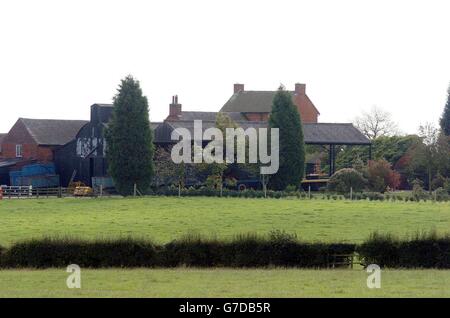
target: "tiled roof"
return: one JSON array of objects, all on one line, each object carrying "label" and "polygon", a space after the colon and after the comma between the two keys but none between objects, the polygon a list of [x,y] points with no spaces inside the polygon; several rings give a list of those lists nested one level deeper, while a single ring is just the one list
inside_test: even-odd
[{"label": "tiled roof", "polygon": [[[200,120],[207,121],[214,121],[216,120],[217,112],[213,112],[191,111],[182,111],[179,120],[184,121]],[[226,112],[227,115],[234,121],[240,121],[245,120],[245,117],[239,112]]]},{"label": "tiled roof", "polygon": [[22,118],[18,119],[24,124],[30,134],[38,145],[63,145],[72,140],[73,140],[78,132],[89,121],[79,120],[64,120],[42,119],[33,119]]},{"label": "tiled roof", "polygon": [[[239,93],[234,93],[221,109],[220,111],[225,112],[257,113],[260,112],[266,113],[270,113],[272,109],[272,103],[277,91],[240,91]],[[304,102],[305,102],[312,106],[315,111],[319,114],[319,112],[307,95],[304,95]],[[297,92],[289,91],[294,96]]]}]

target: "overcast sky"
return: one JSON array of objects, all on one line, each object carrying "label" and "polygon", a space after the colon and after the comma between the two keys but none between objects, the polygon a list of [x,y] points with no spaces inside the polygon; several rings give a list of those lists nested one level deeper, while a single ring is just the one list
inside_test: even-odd
[{"label": "overcast sky", "polygon": [[167,116],[172,94],[178,94],[184,110],[218,111],[232,94],[233,83],[244,83],[249,90],[274,90],[282,83],[291,90],[296,82],[307,83],[307,93],[321,113],[320,122],[349,122],[362,111],[374,105],[391,112],[403,132],[414,133],[422,122],[437,123],[445,104],[446,92],[450,79],[450,0],[406,1],[319,1],[251,1],[247,0],[205,1],[111,1],[79,1],[16,0],[0,2],[0,132],[7,132],[18,118],[88,119],[91,103],[110,103],[121,78],[130,73],[137,78],[149,100],[151,121],[161,121]]}]

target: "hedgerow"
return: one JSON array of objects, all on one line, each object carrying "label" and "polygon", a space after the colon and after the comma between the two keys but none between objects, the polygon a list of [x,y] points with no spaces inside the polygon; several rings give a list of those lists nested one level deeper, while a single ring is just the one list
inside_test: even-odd
[{"label": "hedgerow", "polygon": [[398,238],[390,234],[384,234],[374,233],[363,243],[357,249],[362,261],[363,265],[376,264],[383,267],[398,268],[450,268],[450,235],[440,236],[433,232],[431,233],[417,234],[411,238],[403,239]]},{"label": "hedgerow", "polygon": [[354,253],[356,245],[343,243],[334,244],[320,243],[306,243],[298,241],[295,237],[281,232],[273,232],[269,236],[247,235],[238,236],[231,240],[226,241],[206,238],[190,235],[163,245],[158,245],[146,240],[125,239],[88,241],[70,238],[55,238],[33,239],[14,244],[1,255],[1,266],[5,268],[38,268],[61,267],[73,264],[89,268],[125,267],[175,267],[179,266],[202,267],[264,267],[268,266],[321,268],[330,267],[335,260],[337,255]]}]

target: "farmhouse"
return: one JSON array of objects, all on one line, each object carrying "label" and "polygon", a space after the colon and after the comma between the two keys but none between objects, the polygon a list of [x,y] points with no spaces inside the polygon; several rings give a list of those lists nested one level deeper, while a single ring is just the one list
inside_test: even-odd
[{"label": "farmhouse", "polygon": [[[333,174],[335,170],[336,147],[343,145],[368,145],[369,159],[371,155],[371,142],[358,130],[350,123],[318,123],[319,112],[307,95],[305,84],[295,84],[295,90],[291,92],[294,103],[298,108],[303,125],[305,145],[319,145],[325,149],[328,154],[329,175]],[[268,120],[276,91],[244,91],[244,84],[234,84],[233,94],[219,111],[227,114],[236,124],[244,129],[251,127],[258,128],[264,128],[268,126]],[[194,120],[202,120],[203,130],[214,127],[217,112],[199,112],[183,111],[182,106],[178,101],[178,97],[175,95],[169,107],[169,115],[164,122],[155,129],[155,139],[158,143],[165,144],[172,143],[171,138],[172,131],[178,128],[187,128],[193,135]],[[314,162],[310,162],[307,168],[307,172],[314,173]]]},{"label": "farmhouse", "polygon": [[[8,171],[18,169],[22,165],[30,163],[54,163],[60,179],[59,184],[66,187],[71,181],[79,181],[92,186],[101,185],[108,186],[112,185],[112,179],[108,176],[105,150],[106,146],[104,133],[112,114],[112,104],[92,104],[91,109],[90,121],[72,120],[61,120],[19,119],[7,135],[0,135],[0,181],[5,184],[9,182]],[[350,123],[318,123],[320,113],[306,93],[306,84],[296,84],[295,89],[291,92],[294,103],[297,107],[303,123],[304,137],[305,143],[309,145],[320,145],[328,154],[329,175],[335,172],[336,147],[340,145],[369,145],[369,158],[371,149],[369,140]],[[243,84],[234,84],[232,96],[225,102],[219,112],[226,113],[240,128],[267,128],[275,91],[246,91]],[[178,96],[173,96],[169,109],[169,114],[163,123],[151,123],[155,145],[166,146],[176,143],[171,138],[171,132],[178,128],[186,128],[193,134],[194,120],[202,120],[203,131],[214,126],[218,112],[184,111],[178,100]],[[307,172],[312,175],[315,161],[311,161],[307,166]]]},{"label": "farmhouse", "polygon": [[[277,91],[246,91],[244,88],[244,84],[234,84],[233,94],[220,110],[222,112],[236,112],[240,113],[249,121],[267,121],[272,108],[272,101]],[[294,91],[290,91],[295,105],[296,105],[302,119],[302,123],[317,123],[318,121],[319,112],[306,93],[306,84],[296,83]]]}]

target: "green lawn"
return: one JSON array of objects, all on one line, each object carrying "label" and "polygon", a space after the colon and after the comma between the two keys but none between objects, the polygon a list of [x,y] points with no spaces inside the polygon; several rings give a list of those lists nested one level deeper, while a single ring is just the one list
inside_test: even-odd
[{"label": "green lawn", "polygon": [[111,198],[95,199],[16,199],[0,201],[0,245],[7,246],[16,241],[28,238],[49,235],[70,235],[85,238],[128,236],[146,237],[161,242],[166,242],[189,232],[193,232],[227,238],[239,233],[255,232],[263,234],[275,229],[296,233],[300,239],[307,240],[361,242],[374,230],[396,233],[401,235],[413,233],[417,231],[435,229],[439,232],[450,232],[450,203],[415,202],[380,202],[335,200],[263,199],[217,198],[185,198],[149,197],[134,199]]},{"label": "green lawn", "polygon": [[[229,238],[236,234],[252,232],[264,234],[274,229],[297,233],[300,239],[311,241],[334,241],[361,242],[374,230],[402,235],[435,229],[439,232],[450,232],[450,203],[414,202],[382,202],[331,200],[208,198],[180,198],[148,197],[135,199],[108,198],[98,199],[16,199],[0,201],[0,245],[7,246],[18,240],[53,235],[63,236],[68,235],[88,239],[124,236],[147,237],[162,243],[192,232]],[[247,297],[450,297],[450,271],[426,270],[385,270],[382,274],[382,288],[378,290],[369,290],[366,285],[367,274],[360,270],[240,269],[178,269],[82,270],[82,290],[69,290],[65,284],[68,273],[63,269],[35,270],[0,270],[0,297]]]},{"label": "green lawn", "polygon": [[381,271],[381,289],[369,289],[366,284],[368,274],[359,270],[309,270],[287,269],[252,270],[210,269],[206,270],[192,269],[151,270],[147,269],[123,270],[81,270],[81,289],[67,289],[66,280],[69,274],[63,269],[39,270],[12,270],[0,271],[0,297],[450,297],[450,271],[426,270],[409,271],[393,270]]}]

